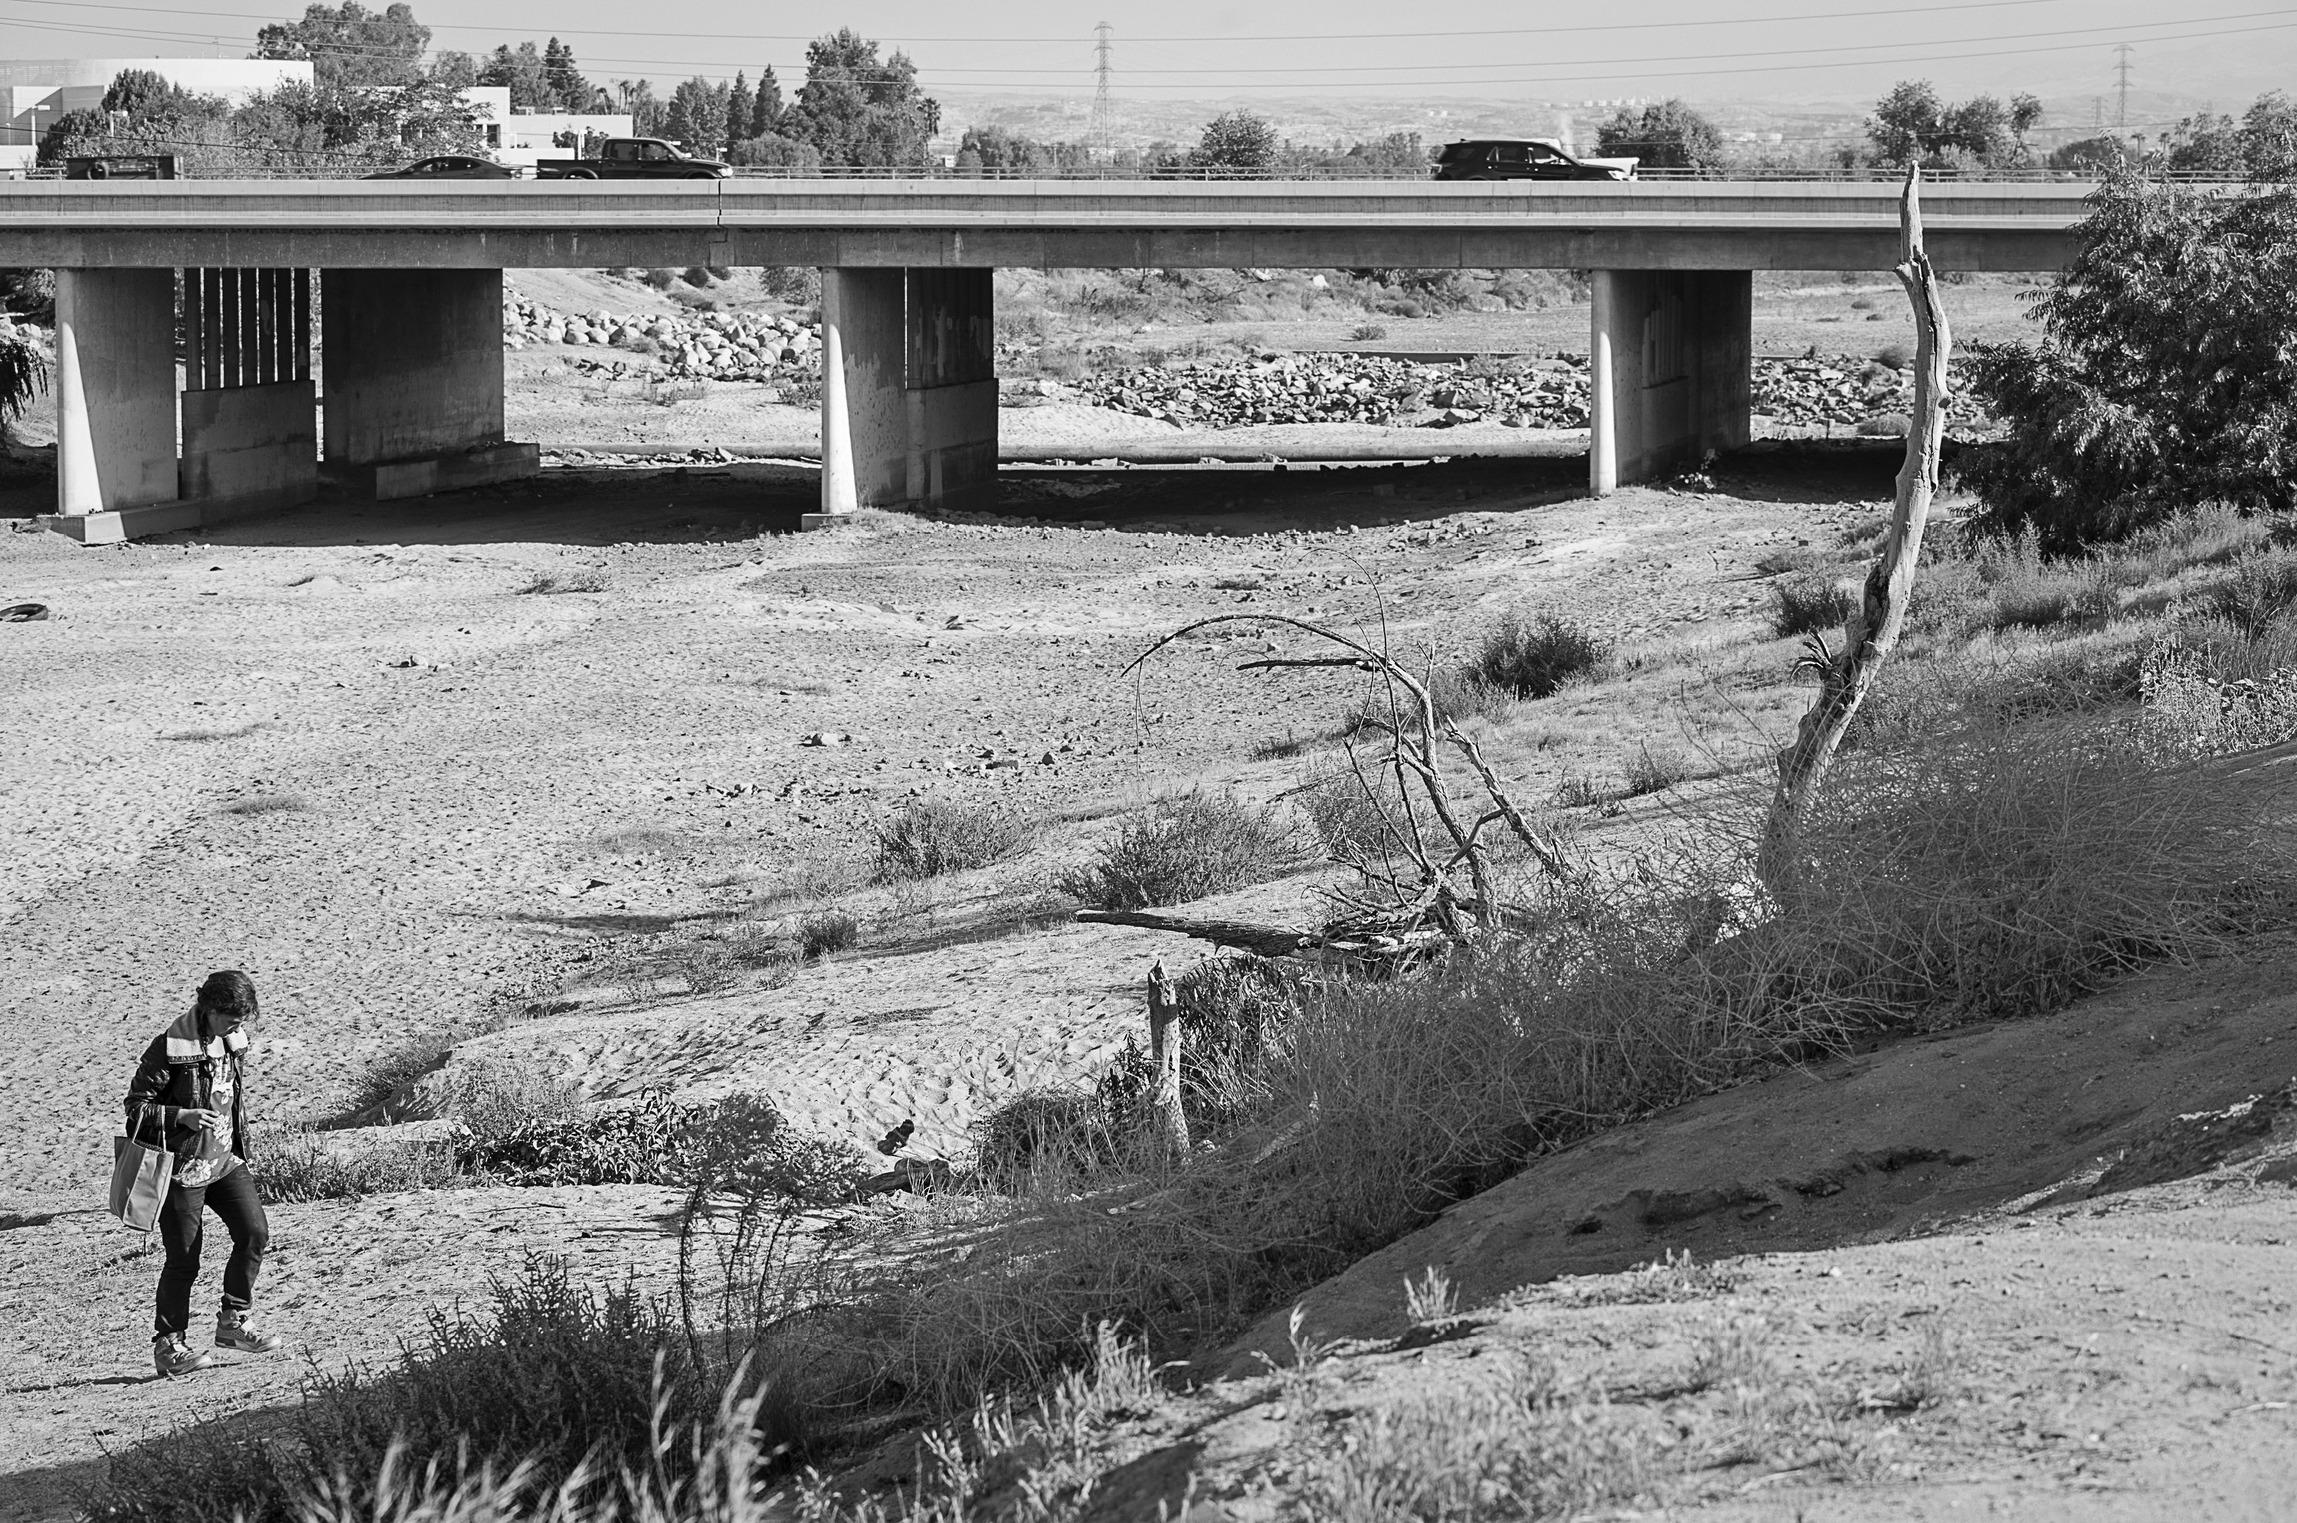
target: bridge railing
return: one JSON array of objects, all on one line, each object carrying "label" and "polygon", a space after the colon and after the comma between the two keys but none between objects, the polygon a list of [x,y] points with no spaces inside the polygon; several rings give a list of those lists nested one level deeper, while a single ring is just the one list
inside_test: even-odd
[{"label": "bridge railing", "polygon": [[[734,166],[733,179],[779,181],[933,181],[937,182],[1026,181],[1235,183],[1430,182],[1426,176],[1351,167],[1307,166],[1270,170],[1188,167],[1128,167],[1107,165],[955,168],[932,166]],[[1765,168],[1704,169],[1639,168],[1636,179],[1643,182],[1824,183],[1896,184],[1903,171],[1880,168]],[[374,178],[374,166],[314,162],[235,166],[225,170],[179,166],[179,179],[346,181]],[[1925,170],[1930,183],[2094,183],[2104,176],[2095,171],[2034,168]],[[2203,170],[2151,171],[2151,177],[2182,183],[2245,183],[2250,177],[2239,173]],[[0,173],[0,179],[61,180],[61,168],[45,166]],[[595,189],[622,181],[567,181],[569,188]],[[518,178],[534,178],[531,169],[520,168]],[[1550,180],[1517,183],[1569,183]]]}]

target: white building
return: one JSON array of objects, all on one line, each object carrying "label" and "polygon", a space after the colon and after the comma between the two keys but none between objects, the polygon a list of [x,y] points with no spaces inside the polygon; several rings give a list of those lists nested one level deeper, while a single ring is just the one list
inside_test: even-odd
[{"label": "white building", "polygon": [[531,168],[539,159],[577,157],[585,137],[627,137],[633,135],[633,117],[628,114],[543,113],[513,109],[508,86],[472,86],[461,91],[461,98],[474,108],[490,156],[505,164]]},{"label": "white building", "polygon": [[313,84],[313,65],[310,61],[185,58],[112,58],[0,62],[0,172],[21,170],[32,163],[41,136],[67,111],[99,108],[104,95],[119,74],[129,70],[149,71],[186,90],[242,103],[251,96],[291,84]]}]

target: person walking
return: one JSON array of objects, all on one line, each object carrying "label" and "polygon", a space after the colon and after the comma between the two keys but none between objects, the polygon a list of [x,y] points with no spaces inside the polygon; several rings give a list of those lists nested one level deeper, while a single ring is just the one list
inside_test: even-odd
[{"label": "person walking", "polygon": [[245,972],[212,972],[200,986],[194,1004],[145,1049],[125,1098],[129,1135],[165,1146],[176,1158],[173,1180],[158,1218],[165,1259],[158,1281],[153,1355],[156,1371],[169,1377],[205,1368],[211,1357],[188,1343],[191,1292],[200,1269],[205,1212],[212,1211],[232,1239],[216,1326],[215,1347],[259,1354],[277,1351],[282,1340],[257,1325],[252,1300],[270,1238],[247,1155],[243,1058],[258,1011],[256,990]]}]

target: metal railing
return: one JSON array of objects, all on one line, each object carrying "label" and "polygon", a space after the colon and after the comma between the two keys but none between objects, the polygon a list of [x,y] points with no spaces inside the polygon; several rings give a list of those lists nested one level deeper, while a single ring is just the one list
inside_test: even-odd
[{"label": "metal railing", "polygon": [[[941,166],[734,166],[730,178],[784,182],[1047,182],[1258,183],[1273,184],[1372,183],[1434,184],[1431,176],[1325,166],[1264,170],[1089,165],[958,169]],[[1897,184],[1903,177],[1903,170],[1857,168],[1638,169],[1637,183]],[[291,163],[235,166],[226,171],[179,163],[178,179],[352,181],[375,177],[379,170],[371,164]],[[2083,184],[2101,181],[2101,172],[2034,168],[1925,170],[1927,183]],[[2155,170],[2148,177],[2182,183],[2248,183],[2253,177],[2234,172],[2202,170]],[[47,181],[63,179],[61,167],[44,166],[0,173],[0,178]],[[662,181],[633,179],[567,181],[583,188]],[[1596,184],[1617,182],[1525,179],[1496,184]],[[521,166],[516,179],[535,179],[534,172]]]}]

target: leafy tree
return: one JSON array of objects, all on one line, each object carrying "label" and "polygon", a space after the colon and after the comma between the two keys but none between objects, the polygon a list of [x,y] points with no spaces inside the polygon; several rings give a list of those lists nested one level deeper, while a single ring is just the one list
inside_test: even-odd
[{"label": "leafy tree", "polygon": [[469,53],[456,50],[443,50],[435,54],[429,77],[432,81],[451,89],[465,88],[479,83],[479,62]]},{"label": "leafy tree", "polygon": [[2040,120],[2043,111],[2036,96],[2016,95],[2007,106],[1991,95],[1978,95],[1957,106],[1942,101],[1929,81],[1901,81],[1878,103],[1865,128],[1878,160],[1895,166],[1915,162],[1930,166],[1955,167],[1967,161],[1989,166],[2018,162],[2025,157],[2024,135]]},{"label": "leafy tree", "polygon": [[960,141],[958,159],[961,166],[1010,173],[1078,166],[1090,162],[1090,150],[1081,143],[1040,141],[994,125],[967,129]]},{"label": "leafy tree", "polygon": [[431,31],[417,22],[412,8],[400,0],[379,13],[369,11],[355,0],[347,0],[339,7],[311,3],[300,21],[270,24],[258,31],[253,57],[264,59],[310,60],[314,65],[315,82],[324,88],[412,85],[421,74],[420,61],[430,42]]},{"label": "leafy tree", "polygon": [[2097,136],[2066,144],[2051,153],[2047,162],[2050,169],[2086,173],[2095,173],[2130,162],[2133,156],[2127,143],[2113,136]]},{"label": "leafy tree", "polygon": [[1373,143],[1357,143],[1350,147],[1347,157],[1359,161],[1359,166],[1374,173],[1401,177],[1424,177],[1429,171],[1430,159],[1419,133],[1390,133]]},{"label": "leafy tree", "polygon": [[2297,178],[2297,108],[2283,92],[2275,91],[2258,97],[2238,124],[2229,116],[2198,115],[2181,120],[2168,136],[2165,154],[2167,165],[2175,170],[2210,171],[2270,179]]},{"label": "leafy tree", "polygon": [[1280,145],[1272,123],[1246,110],[1238,109],[1219,115],[1206,125],[1195,149],[1188,156],[1193,167],[1253,171],[1266,169],[1275,159]]},{"label": "leafy tree", "polygon": [[551,36],[546,43],[542,56],[543,75],[549,109],[570,113],[586,113],[593,108],[596,92],[580,71],[572,47]]},{"label": "leafy tree", "polygon": [[2117,167],[2092,195],[2090,215],[2076,228],[2077,254],[2036,304],[2044,339],[1981,349],[1972,363],[1971,386],[2008,428],[2007,438],[1968,450],[1961,475],[1982,501],[1979,526],[1996,531],[2033,526],[2051,549],[2120,536],[2198,505],[2217,503],[2248,511],[2287,511],[2297,503],[2297,311],[2286,294],[2297,287],[2297,189],[2282,185],[2253,194],[2229,194],[2148,181],[2131,169]]},{"label": "leafy tree", "polygon": [[678,85],[663,115],[662,134],[683,144],[687,153],[700,157],[717,157],[724,152],[728,87],[714,86],[699,76]]},{"label": "leafy tree", "polygon": [[615,94],[622,111],[633,118],[632,132],[638,136],[663,136],[664,104],[655,97],[649,79],[615,81]]},{"label": "leafy tree", "polygon": [[744,137],[763,137],[778,134],[782,131],[785,107],[777,77],[772,65],[763,68],[755,92],[752,118]]},{"label": "leafy tree", "polygon": [[746,139],[728,149],[729,163],[745,166],[805,169],[819,167],[823,162],[820,153],[810,144],[774,134],[763,134]]},{"label": "leafy tree", "polygon": [[1714,169],[1725,163],[1726,153],[1721,133],[1710,120],[1677,97],[1645,107],[1640,113],[1624,107],[1598,129],[1598,151],[1605,156],[1635,156],[1647,167],[1700,170]]},{"label": "leafy tree", "polygon": [[753,135],[751,127],[755,114],[755,97],[743,73],[738,71],[736,80],[728,93],[723,138],[729,149],[735,144]]},{"label": "leafy tree", "polygon": [[543,56],[530,40],[514,47],[499,44],[478,75],[478,84],[493,87],[508,87],[513,111],[536,111],[549,109],[550,90]]},{"label": "leafy tree", "polygon": [[783,134],[813,145],[827,164],[865,166],[903,166],[923,163],[927,142],[939,128],[939,104],[923,95],[915,82],[915,64],[901,51],[881,60],[878,43],[845,28],[808,44],[806,81],[781,129]]}]

